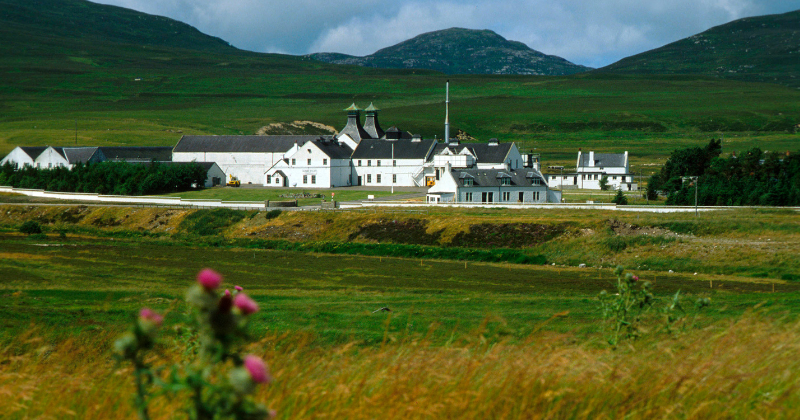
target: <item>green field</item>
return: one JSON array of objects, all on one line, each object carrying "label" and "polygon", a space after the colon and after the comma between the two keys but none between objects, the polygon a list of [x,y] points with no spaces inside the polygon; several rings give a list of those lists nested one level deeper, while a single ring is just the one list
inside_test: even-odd
[{"label": "green field", "polygon": [[[111,361],[111,345],[142,306],[167,314],[160,345],[148,360],[160,367],[181,360],[193,335],[183,294],[201,268],[211,267],[223,274],[226,289],[240,284],[262,309],[249,320],[254,343],[246,348],[270,361],[277,382],[255,396],[278,410],[280,418],[317,418],[332,415],[358,419],[404,412],[407,418],[485,418],[501,412],[503,418],[659,418],[740,418],[755,407],[768,418],[782,418],[800,411],[792,373],[800,369],[794,354],[800,350],[798,232],[796,211],[744,209],[703,214],[621,214],[602,211],[527,211],[484,209],[457,211],[354,213],[284,212],[270,219],[260,212],[40,205],[5,205],[0,215],[0,286],[0,392],[21,392],[23,401],[0,400],[0,409],[13,419],[52,415],[104,419],[130,418],[131,371]],[[638,339],[626,339],[612,352],[597,296],[601,290],[615,291],[614,265],[623,264],[653,286],[655,304],[642,320]],[[525,255],[544,257],[548,265],[479,262],[463,258],[480,252],[499,255],[498,241]],[[182,400],[153,397],[154,419],[174,419]],[[667,324],[669,308],[677,292],[686,317]],[[25,236],[17,232],[22,221],[37,221],[45,234]],[[698,313],[693,304],[698,298],[711,298],[711,306]],[[430,259],[419,251],[441,250],[450,258]],[[553,395],[572,395],[578,402],[570,403]],[[315,246],[338,254],[314,253]]]}]

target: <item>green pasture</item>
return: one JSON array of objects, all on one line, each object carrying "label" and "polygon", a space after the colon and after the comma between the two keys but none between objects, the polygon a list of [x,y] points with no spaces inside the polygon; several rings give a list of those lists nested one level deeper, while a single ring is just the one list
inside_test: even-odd
[{"label": "green pasture", "polygon": [[[4,232],[0,252],[0,292],[5,297],[0,305],[1,339],[5,343],[31,324],[42,330],[45,336],[55,338],[95,330],[121,331],[140,307],[147,306],[168,312],[167,319],[170,324],[182,323],[186,318],[183,294],[199,270],[210,266],[225,276],[224,287],[242,286],[263,308],[255,317],[253,331],[304,331],[320,345],[355,341],[367,344],[427,337],[439,345],[480,335],[492,341],[521,339],[541,328],[553,331],[568,331],[591,339],[599,332],[599,312],[596,297],[601,290],[614,288],[611,269],[535,266],[319,254],[228,248],[199,248],[146,240],[39,237],[27,238]],[[641,279],[653,282],[660,307],[679,289],[688,310],[697,297],[712,297],[713,305],[702,317],[717,319],[737,316],[758,304],[777,314],[796,314],[800,297],[800,283],[650,271],[638,273]],[[388,306],[392,312],[374,311]]]},{"label": "green pasture", "polygon": [[380,109],[383,128],[393,126],[429,137],[442,137],[444,116],[444,81],[451,80],[451,132],[462,130],[482,142],[494,137],[504,141],[517,141],[524,150],[542,154],[543,165],[573,165],[578,147],[599,152],[630,151],[633,172],[649,175],[677,148],[706,144],[709,138],[723,136],[723,153],[759,147],[766,150],[796,150],[800,91],[773,84],[740,82],[699,76],[629,76],[585,74],[566,77],[446,75],[428,71],[386,70],[330,65],[302,59],[261,54],[204,54],[183,50],[147,48],[141,50],[93,45],[89,56],[75,44],[51,51],[45,46],[22,59],[11,53],[0,57],[0,155],[20,145],[124,145],[173,146],[183,134],[250,135],[269,123],[312,120],[341,129],[347,120],[343,109],[354,102],[363,108],[373,102]]}]

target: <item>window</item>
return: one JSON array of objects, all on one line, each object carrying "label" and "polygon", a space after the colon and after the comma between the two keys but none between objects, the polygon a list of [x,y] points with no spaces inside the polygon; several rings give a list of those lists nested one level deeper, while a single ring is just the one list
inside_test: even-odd
[{"label": "window", "polygon": [[367,166],[371,166],[371,160],[368,160],[367,162]]},{"label": "window", "polygon": [[307,159],[307,162],[308,166],[311,166],[311,159]]},{"label": "window", "polygon": [[381,174],[377,174],[376,177],[376,183],[381,183]]},{"label": "window", "polygon": [[266,178],[266,183],[269,184],[271,183],[271,175],[267,175]]},{"label": "window", "polygon": [[357,166],[361,167],[359,166],[362,166],[362,161],[360,160],[358,160],[357,165]]},{"label": "window", "polygon": [[398,175],[394,174],[392,176],[392,182],[395,183],[397,182],[397,176]]},{"label": "window", "polygon": [[465,193],[465,201],[470,202],[474,201],[473,200],[473,194],[472,192],[469,192]]},{"label": "window", "polygon": [[501,185],[502,185],[506,186],[511,185],[511,178],[507,177],[502,177],[501,180]]},{"label": "window", "polygon": [[307,152],[310,153],[311,153],[311,149],[307,149]]},{"label": "window", "polygon": [[296,165],[296,159],[293,158],[291,161],[292,166],[293,165]]},{"label": "window", "polygon": [[280,180],[281,180],[280,176],[276,176],[275,179],[275,184],[280,184]]},{"label": "window", "polygon": [[396,167],[397,165],[397,161],[395,160],[393,160],[393,167]]},{"label": "window", "polygon": [[308,177],[307,175],[303,175],[303,184],[307,184],[307,177]]},{"label": "window", "polygon": [[524,192],[519,192],[518,195],[518,200],[519,202],[523,202],[524,200]]},{"label": "window", "polygon": [[327,165],[328,161],[327,163],[327,159],[323,159],[323,165]]},{"label": "window", "polygon": [[376,166],[380,167],[381,165],[381,160],[377,160],[377,162]]},{"label": "window", "polygon": [[463,179],[463,185],[466,186],[473,186],[474,184],[474,179],[470,177],[468,177]]},{"label": "window", "polygon": [[371,174],[367,174],[367,183],[371,183]]},{"label": "window", "polygon": [[503,192],[502,195],[502,201],[510,201],[510,192]]},{"label": "window", "polygon": [[622,176],[621,179],[622,182],[625,182],[626,181],[626,177],[624,176]]},{"label": "window", "polygon": [[311,175],[311,184],[316,184],[316,175]]}]

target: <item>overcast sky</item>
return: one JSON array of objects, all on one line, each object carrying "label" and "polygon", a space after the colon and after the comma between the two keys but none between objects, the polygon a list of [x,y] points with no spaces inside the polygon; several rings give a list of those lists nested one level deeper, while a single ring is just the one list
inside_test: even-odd
[{"label": "overcast sky", "polygon": [[519,41],[538,51],[559,56],[578,64],[601,67],[628,56],[655,48],[730,21],[744,17],[787,12],[800,9],[800,0],[451,0],[115,0],[93,0],[98,3],[113,4],[151,14],[166,16],[189,24],[208,34],[222,38],[240,49],[298,55],[316,52],[335,52],[363,56],[426,32],[455,27],[493,30],[507,39]]}]

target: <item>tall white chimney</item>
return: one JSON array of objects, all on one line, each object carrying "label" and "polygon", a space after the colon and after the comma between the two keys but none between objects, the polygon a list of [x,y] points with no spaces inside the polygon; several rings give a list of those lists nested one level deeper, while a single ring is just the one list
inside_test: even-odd
[{"label": "tall white chimney", "polygon": [[449,143],[450,138],[449,115],[449,80],[447,80],[446,85],[446,109],[445,126],[445,130],[444,137],[445,144]]}]

